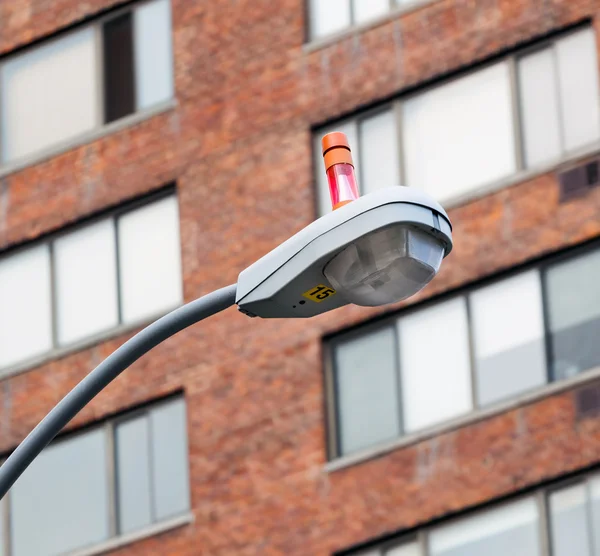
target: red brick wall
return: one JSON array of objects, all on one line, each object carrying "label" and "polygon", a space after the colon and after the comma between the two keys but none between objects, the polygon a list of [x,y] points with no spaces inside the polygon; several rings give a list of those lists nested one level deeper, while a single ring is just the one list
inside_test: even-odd
[{"label": "red brick wall", "polygon": [[[303,0],[248,0],[228,1],[172,0],[177,104],[172,110],[0,180],[0,248],[21,242],[176,179],[179,191],[185,300],[235,281],[239,271],[311,221],[315,217],[310,127],[381,99],[600,13],[600,3],[588,0],[441,0],[314,51],[304,48],[305,26]],[[193,524],[124,548],[115,554],[247,554],[324,555],[394,530],[401,530],[600,461],[600,419],[575,420],[573,392],[567,392],[390,453],[382,457],[329,474],[322,469],[326,461],[321,336],[382,312],[350,307],[310,321],[252,321],[232,309],[173,338],[131,368],[81,413],[71,426],[75,427],[179,389],[185,390],[188,407]],[[549,173],[450,210],[455,230],[455,250],[440,275],[415,302],[526,261],[600,235],[600,190],[560,205],[555,175]],[[10,450],[75,383],[127,338],[121,337],[43,365],[0,383],[0,451]],[[112,6],[111,0],[22,0],[0,3],[0,51],[7,52]]]}]

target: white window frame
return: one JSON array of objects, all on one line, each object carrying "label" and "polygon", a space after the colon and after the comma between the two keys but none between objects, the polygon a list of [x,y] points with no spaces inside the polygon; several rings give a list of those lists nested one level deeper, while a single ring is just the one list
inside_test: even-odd
[{"label": "white window frame", "polygon": [[[173,108],[176,104],[176,88],[174,72],[171,77],[173,94],[172,98],[143,109],[134,108],[132,113],[111,122],[105,123],[104,97],[105,87],[103,71],[103,25],[107,22],[128,13],[134,14],[135,10],[145,4],[153,2],[153,0],[140,0],[127,6],[115,10],[77,26],[71,30],[65,31],[60,31],[51,37],[34,43],[16,52],[8,54],[0,59],[0,68],[5,63],[21,55],[26,54],[36,49],[61,40],[70,35],[90,27],[94,29],[95,41],[96,75],[95,86],[97,90],[96,125],[92,130],[86,131],[69,139],[58,141],[54,144],[13,160],[4,161],[0,159],[0,178],[57,155],[128,127]],[[170,38],[172,56],[174,57],[174,48],[173,33],[171,28]],[[172,0],[168,1],[172,11]],[[0,143],[0,154],[3,149]]]},{"label": "white window frame", "polygon": [[[4,257],[9,257],[18,252],[44,243],[49,246],[50,258],[51,317],[52,339],[52,348],[47,352],[30,357],[5,367],[0,367],[0,379],[17,374],[39,365],[47,361],[81,349],[139,327],[154,320],[181,305],[181,303],[169,308],[135,321],[127,322],[123,319],[122,308],[119,254],[119,241],[118,222],[119,218],[141,208],[169,197],[177,197],[177,192],[175,184],[171,184],[147,196],[108,210],[93,216],[45,237],[16,247],[0,254],[0,265]],[[61,345],[58,336],[58,315],[55,256],[53,246],[55,240],[94,223],[103,221],[112,218],[114,231],[116,266],[118,321],[117,325],[106,329],[71,343]],[[177,248],[181,250],[181,240]],[[181,225],[179,220],[176,225]]]},{"label": "white window frame", "polygon": [[325,45],[338,40],[356,31],[362,31],[398,15],[406,13],[419,8],[426,4],[434,2],[438,0],[413,0],[400,4],[395,0],[388,0],[388,10],[384,13],[371,19],[360,22],[356,22],[355,7],[355,3],[364,0],[346,0],[349,4],[350,20],[350,24],[344,28],[333,32],[320,35],[316,35],[312,26],[312,22],[310,0],[305,0],[305,5],[306,23],[305,27],[306,45],[310,47]]},{"label": "white window frame", "polygon": [[[132,532],[124,534],[119,533],[118,526],[118,505],[117,462],[115,450],[115,443],[116,427],[122,422],[139,417],[148,415],[150,411],[181,399],[185,402],[185,397],[181,394],[176,394],[147,404],[143,407],[110,418],[83,430],[79,430],[67,433],[57,438],[52,444],[67,441],[79,435],[102,428],[104,432],[106,447],[106,468],[108,488],[108,512],[109,536],[107,540],[69,552],[70,556],[90,556],[103,553],[159,533],[191,523],[193,519],[190,507],[179,515],[164,520],[154,521],[149,525]],[[3,547],[5,556],[11,556],[10,501],[11,491],[0,502],[0,507],[4,512],[4,542]],[[189,478],[189,445],[186,457]],[[188,492],[191,492],[191,482],[188,482]],[[186,419],[187,435],[189,430]],[[149,443],[153,441],[150,434]]]},{"label": "white window frame", "polygon": [[[521,48],[517,50],[466,70],[461,70],[448,77],[399,96],[393,100],[372,107],[354,114],[313,127],[313,145],[316,145],[324,131],[332,129],[338,123],[351,123],[358,127],[360,121],[388,108],[396,114],[398,149],[398,174],[402,185],[406,184],[406,159],[404,151],[402,112],[403,103],[432,89],[444,86],[458,79],[500,63],[508,63],[510,94],[512,105],[512,123],[514,139],[515,172],[507,176],[490,182],[480,184],[468,191],[443,200],[443,206],[448,207],[457,205],[551,170],[565,163],[600,151],[600,139],[576,150],[570,151],[563,149],[558,158],[538,165],[527,167],[525,161],[524,133],[517,64],[520,58],[546,48],[553,48],[556,42],[580,31],[589,28],[590,24],[583,24],[559,33],[525,48]],[[319,196],[315,193],[319,182],[314,177],[313,184],[315,192],[314,199],[315,213],[317,217],[323,214],[319,202]],[[360,158],[361,154],[358,147],[358,168],[362,166]],[[324,171],[321,164],[314,169],[318,172]],[[315,161],[319,159],[316,155],[321,153],[315,153]],[[600,70],[597,76],[600,82]],[[600,107],[600,97],[597,101]],[[357,127],[358,134],[361,128]]]}]

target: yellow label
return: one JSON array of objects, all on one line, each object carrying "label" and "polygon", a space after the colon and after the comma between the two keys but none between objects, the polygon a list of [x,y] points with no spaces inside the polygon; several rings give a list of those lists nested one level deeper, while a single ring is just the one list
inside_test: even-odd
[{"label": "yellow label", "polygon": [[304,293],[302,296],[314,302],[319,303],[323,301],[336,293],[336,291],[329,287],[324,285],[318,285]]}]

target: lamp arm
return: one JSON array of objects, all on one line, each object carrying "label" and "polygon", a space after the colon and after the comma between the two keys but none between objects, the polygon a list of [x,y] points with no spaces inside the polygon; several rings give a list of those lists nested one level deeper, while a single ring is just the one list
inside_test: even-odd
[{"label": "lamp arm", "polygon": [[180,331],[202,320],[226,309],[235,303],[237,283],[215,291],[176,309],[149,325],[122,345],[91,372],[64,397],[30,433],[20,444],[0,468],[0,498],[1,500],[18,478],[39,454],[74,416],[114,379],[143,355],[162,342]]}]

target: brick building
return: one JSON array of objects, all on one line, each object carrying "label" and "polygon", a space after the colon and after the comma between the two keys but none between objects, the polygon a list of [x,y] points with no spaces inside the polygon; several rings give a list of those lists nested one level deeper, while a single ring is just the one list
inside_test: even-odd
[{"label": "brick building", "polygon": [[454,225],[455,249],[432,284],[408,303],[377,309],[349,307],[309,320],[253,321],[231,309],[168,340],[126,372],[81,413],[32,466],[0,504],[0,556],[200,554],[451,556],[493,555],[590,556],[600,554],[600,249],[598,1],[586,0],[300,0],[258,1],[144,0],[122,3],[111,0],[4,0],[0,7],[0,456],[7,455],[52,407],[88,372],[141,327],[172,308],[234,281],[240,271],[329,208],[317,144],[328,129],[344,130],[353,142],[362,191],[398,183],[423,188],[445,205]]}]

